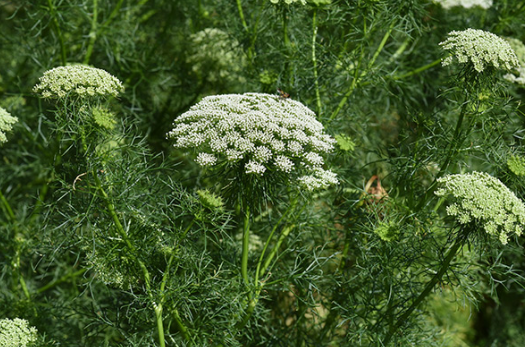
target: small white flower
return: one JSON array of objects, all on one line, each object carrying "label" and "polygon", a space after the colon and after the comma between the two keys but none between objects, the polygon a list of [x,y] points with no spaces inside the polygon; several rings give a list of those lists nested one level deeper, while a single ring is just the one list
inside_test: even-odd
[{"label": "small white flower", "polygon": [[476,71],[481,72],[485,69],[487,65],[500,69],[510,70],[514,67],[518,67],[518,61],[515,53],[507,41],[489,32],[473,29],[469,29],[462,31],[453,31],[448,34],[448,38],[440,44],[444,50],[451,52],[452,56],[445,58],[441,64],[444,66],[451,64],[454,56],[461,63],[471,63]]},{"label": "small white flower", "polygon": [[260,163],[250,160],[245,166],[245,170],[246,174],[249,174],[254,173],[260,175],[261,175],[266,171],[266,167]]},{"label": "small white flower", "polygon": [[19,121],[17,117],[15,117],[11,116],[10,113],[1,107],[0,108],[0,143],[7,142],[7,138],[5,133],[11,131],[12,129],[12,125]]},{"label": "small white flower", "polygon": [[288,158],[288,157],[282,155],[275,157],[274,163],[278,170],[288,173],[290,173],[294,165],[293,161]]},{"label": "small white flower", "polygon": [[206,153],[199,153],[199,154],[196,159],[196,161],[199,165],[204,166],[212,166],[216,164],[217,160],[217,159],[214,155]]}]

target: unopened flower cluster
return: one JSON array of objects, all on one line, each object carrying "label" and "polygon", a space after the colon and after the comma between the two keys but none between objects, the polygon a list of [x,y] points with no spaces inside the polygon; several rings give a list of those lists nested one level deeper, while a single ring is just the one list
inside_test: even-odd
[{"label": "unopened flower cluster", "polygon": [[12,319],[5,318],[5,319],[0,320],[0,346],[5,347],[24,347],[28,346],[33,343],[37,341],[37,329],[34,327],[30,327],[27,321],[23,319],[18,318]]},{"label": "unopened flower cluster", "polygon": [[507,165],[511,172],[512,172],[517,176],[525,176],[525,158],[521,156],[513,155],[507,160]]},{"label": "unopened flower cluster", "polygon": [[473,222],[482,227],[488,234],[497,236],[502,244],[506,244],[511,233],[520,236],[523,232],[523,226],[525,222],[525,205],[501,181],[486,173],[474,172],[470,174],[462,174],[450,175],[437,179],[441,187],[434,193],[438,196],[445,196],[452,195],[456,201],[447,207],[447,214],[455,217],[460,224],[467,224]]},{"label": "unopened flower cluster", "polygon": [[295,177],[304,188],[312,190],[338,183],[335,173],[322,168],[324,161],[322,155],[332,151],[335,140],[323,132],[323,125],[315,119],[315,114],[301,103],[290,99],[283,99],[274,95],[254,93],[208,96],[174,121],[174,128],[167,136],[176,140],[174,146],[178,148],[196,148],[199,152],[196,160],[200,165],[211,167],[225,160],[229,165],[243,165],[245,174],[263,175],[267,172],[280,172]]},{"label": "unopened flower cluster", "polygon": [[4,108],[0,107],[0,143],[4,143],[7,142],[7,138],[5,133],[11,131],[12,129],[12,125],[16,123],[19,119],[16,117],[11,116],[9,112],[7,112]]},{"label": "unopened flower cluster", "polygon": [[187,62],[192,65],[192,70],[199,75],[205,75],[206,79],[211,82],[219,82],[223,83],[224,81],[240,83],[244,83],[245,81],[241,74],[246,64],[243,51],[239,43],[225,32],[216,28],[207,28],[190,36],[192,43],[191,53],[187,59]]},{"label": "unopened flower cluster", "polygon": [[443,8],[448,10],[449,9],[453,7],[458,7],[460,6],[467,9],[478,6],[484,9],[488,9],[492,6],[493,2],[492,0],[435,0],[434,2],[440,4]]},{"label": "unopened flower cluster", "polygon": [[73,65],[69,66],[62,66],[46,71],[40,79],[40,83],[33,88],[34,93],[39,93],[43,98],[62,99],[69,97],[87,98],[100,97],[116,96],[124,89],[122,84],[118,79],[102,69],[95,68],[83,65]]},{"label": "unopened flower cluster", "polygon": [[521,85],[525,85],[525,44],[521,40],[513,38],[506,38],[506,40],[510,45],[516,54],[519,64],[513,72],[505,75],[504,78],[509,81]]},{"label": "unopened flower cluster", "polygon": [[455,57],[459,63],[463,64],[468,63],[472,64],[476,71],[481,72],[488,66],[492,66],[497,69],[501,69],[510,70],[514,67],[518,67],[518,60],[515,53],[507,41],[489,32],[475,29],[469,29],[462,31],[453,31],[448,34],[448,38],[440,44],[444,50],[448,51],[453,54],[442,61],[442,66],[450,65],[453,61]]}]

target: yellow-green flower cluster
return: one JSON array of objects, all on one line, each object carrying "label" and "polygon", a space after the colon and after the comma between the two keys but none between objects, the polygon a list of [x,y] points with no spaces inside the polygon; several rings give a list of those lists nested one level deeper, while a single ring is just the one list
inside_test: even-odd
[{"label": "yellow-green flower cluster", "polygon": [[192,42],[191,53],[187,58],[187,62],[192,65],[192,70],[198,75],[205,76],[209,82],[217,82],[244,83],[245,80],[241,73],[244,69],[246,64],[246,60],[242,49],[239,43],[225,32],[216,28],[207,28],[190,36]]},{"label": "yellow-green flower cluster", "polygon": [[434,193],[438,196],[447,196],[452,195],[456,201],[447,207],[447,214],[455,217],[460,224],[467,224],[473,222],[484,229],[488,234],[497,236],[502,244],[506,244],[511,233],[520,236],[523,232],[523,226],[525,222],[525,204],[500,181],[487,173],[474,172],[469,174],[462,174],[448,175],[438,179],[439,189]]},{"label": "yellow-green flower cluster", "polygon": [[245,173],[262,176],[267,172],[279,172],[295,178],[303,188],[312,190],[338,183],[336,176],[333,172],[323,169],[324,161],[322,155],[332,151],[335,140],[325,133],[323,125],[315,119],[315,114],[300,102],[289,99],[283,99],[275,95],[254,93],[208,96],[174,121],[174,129],[168,133],[168,137],[175,139],[175,148],[196,148],[199,152],[196,161],[202,166],[214,166],[221,162],[225,162],[229,165],[241,165]]},{"label": "yellow-green flower cluster", "polygon": [[487,31],[472,29],[468,29],[463,31],[453,31],[448,34],[448,38],[440,44],[444,50],[449,51],[452,55],[442,60],[442,65],[445,66],[451,64],[455,57],[459,63],[466,64],[472,64],[476,71],[481,72],[488,66],[492,66],[497,69],[503,69],[510,70],[519,64],[515,53],[507,41]]},{"label": "yellow-green flower cluster", "polygon": [[525,85],[525,46],[522,41],[514,38],[506,38],[506,40],[510,45],[515,52],[519,63],[519,66],[515,69],[514,73],[505,74],[504,78],[509,81],[521,85]]},{"label": "yellow-green flower cluster", "polygon": [[7,112],[4,108],[0,107],[0,143],[4,143],[7,142],[7,138],[5,132],[11,131],[12,129],[12,125],[18,121],[18,118],[16,117],[11,116],[9,112]]},{"label": "yellow-green flower cluster", "polygon": [[509,168],[515,175],[520,176],[525,176],[525,158],[520,156],[512,155],[507,161],[507,165]]},{"label": "yellow-green flower cluster", "polygon": [[72,65],[68,66],[62,66],[46,71],[40,79],[40,83],[33,88],[34,92],[40,94],[43,98],[62,99],[67,97],[84,98],[103,97],[116,96],[124,89],[121,81],[104,70],[83,65]]},{"label": "yellow-green flower cluster", "polygon": [[492,0],[434,0],[434,2],[440,4],[443,8],[448,10],[449,8],[460,6],[467,9],[478,6],[484,9],[488,9],[492,6],[493,2]]},{"label": "yellow-green flower cluster", "polygon": [[16,318],[11,320],[11,319],[7,318],[0,320],[0,346],[5,347],[24,347],[28,346],[33,343],[37,340],[37,329],[34,327],[30,327],[27,321],[23,319]]}]

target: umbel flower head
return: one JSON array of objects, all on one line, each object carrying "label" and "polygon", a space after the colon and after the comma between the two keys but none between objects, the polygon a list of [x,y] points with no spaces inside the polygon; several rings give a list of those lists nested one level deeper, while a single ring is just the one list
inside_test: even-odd
[{"label": "umbel flower head", "polygon": [[85,98],[117,96],[124,89],[121,81],[104,70],[83,65],[71,65],[69,66],[62,66],[46,71],[40,79],[40,83],[33,88],[34,92],[40,94],[43,98],[62,99],[69,97]]},{"label": "umbel flower head", "polygon": [[289,5],[296,2],[300,2],[304,5],[306,5],[306,0],[270,0],[271,3],[277,4],[281,2]]},{"label": "umbel flower head", "polygon": [[37,329],[34,327],[30,327],[27,321],[23,319],[16,318],[12,320],[7,318],[0,320],[0,346],[5,347],[24,347],[28,346],[33,343],[37,340]]},{"label": "umbel flower head", "polygon": [[338,183],[336,176],[333,172],[322,168],[324,161],[322,155],[332,151],[335,140],[323,132],[323,125],[315,119],[315,114],[300,102],[289,99],[282,99],[275,95],[255,93],[210,96],[206,97],[175,120],[173,129],[167,136],[175,140],[174,146],[178,148],[195,148],[199,153],[196,160],[201,166],[212,167],[223,162],[231,166],[240,165],[246,175],[262,176],[269,172],[283,173],[288,179],[293,177],[308,191]]},{"label": "umbel flower head", "polygon": [[438,179],[439,189],[434,193],[438,196],[445,196],[452,195],[456,201],[447,207],[447,214],[455,217],[460,224],[467,224],[473,222],[482,227],[488,234],[497,236],[502,244],[507,244],[509,235],[514,234],[518,236],[522,234],[525,221],[525,205],[501,181],[486,173],[475,172],[468,174],[462,174],[448,175]]},{"label": "umbel flower head", "polygon": [[506,38],[506,40],[510,45],[516,54],[519,64],[519,66],[515,69],[514,73],[510,73],[503,76],[505,80],[521,85],[525,85],[525,44],[521,40],[513,38]]},{"label": "umbel flower head", "polygon": [[11,131],[12,129],[12,125],[18,121],[18,118],[16,117],[11,116],[9,112],[7,112],[4,108],[0,107],[0,143],[4,143],[7,142],[7,138],[5,132]]},{"label": "umbel flower head", "polygon": [[451,64],[455,57],[459,63],[466,64],[472,64],[473,68],[478,72],[482,72],[488,65],[498,69],[510,70],[514,67],[518,66],[518,61],[515,53],[508,43],[503,39],[489,32],[473,29],[468,29],[463,31],[453,31],[448,34],[448,38],[440,44],[444,50],[448,51],[453,54],[442,61],[443,66]]},{"label": "umbel flower head", "polygon": [[477,6],[478,6],[484,9],[488,9],[492,6],[493,2],[492,0],[434,0],[434,2],[439,4],[445,9],[449,9],[453,7],[460,6],[467,9]]},{"label": "umbel flower head", "polygon": [[192,65],[192,70],[199,75],[205,75],[208,81],[213,82],[245,83],[245,79],[242,75],[246,62],[243,51],[239,43],[225,32],[216,28],[207,28],[190,36],[192,42],[191,53],[187,58],[187,62]]}]

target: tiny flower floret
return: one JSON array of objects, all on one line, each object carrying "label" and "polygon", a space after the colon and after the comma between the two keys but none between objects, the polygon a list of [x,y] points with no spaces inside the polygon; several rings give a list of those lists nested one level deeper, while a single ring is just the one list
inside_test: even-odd
[{"label": "tiny flower floret", "polygon": [[438,196],[445,196],[452,195],[456,201],[447,207],[447,214],[455,217],[460,224],[476,223],[480,226],[489,234],[497,236],[502,244],[507,244],[510,233],[519,236],[523,233],[523,226],[525,222],[525,204],[500,181],[487,173],[474,172],[469,174],[448,175],[437,180],[441,187],[434,193]]},{"label": "tiny flower floret", "polygon": [[501,69],[510,70],[514,67],[518,66],[518,60],[515,53],[508,43],[503,39],[489,32],[473,29],[469,29],[462,31],[453,31],[448,34],[448,38],[440,44],[444,50],[448,51],[453,54],[442,61],[442,66],[451,65],[455,56],[458,62],[463,64],[468,63],[472,64],[476,71],[481,72],[488,66],[492,66],[497,69]]},{"label": "tiny flower floret", "polygon": [[1,107],[0,108],[0,143],[4,143],[7,142],[7,138],[5,133],[11,131],[12,129],[12,125],[16,123],[19,119],[16,117],[11,116],[10,113]]},{"label": "tiny flower floret", "polygon": [[34,93],[39,93],[43,98],[62,99],[69,97],[87,98],[100,97],[116,96],[124,89],[121,81],[104,70],[83,65],[72,65],[68,66],[62,66],[46,71],[40,79],[40,83],[33,88]]},{"label": "tiny flower floret", "polygon": [[213,166],[223,161],[230,165],[241,165],[245,173],[262,176],[274,172],[288,174],[287,178],[293,177],[307,190],[322,188],[338,183],[336,176],[333,172],[323,169],[324,161],[322,155],[333,151],[335,140],[325,133],[323,125],[315,119],[315,114],[300,102],[289,99],[284,100],[275,95],[254,93],[208,96],[174,121],[174,129],[168,133],[168,137],[175,140],[174,146],[178,148],[196,148],[199,153],[196,160],[201,166]]}]

